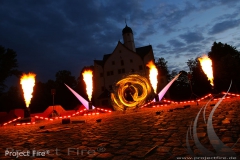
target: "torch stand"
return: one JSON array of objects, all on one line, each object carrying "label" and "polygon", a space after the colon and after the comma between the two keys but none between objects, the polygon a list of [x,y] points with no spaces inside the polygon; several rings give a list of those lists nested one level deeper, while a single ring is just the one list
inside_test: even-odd
[{"label": "torch stand", "polygon": [[155,100],[155,102],[159,102],[159,98],[158,94],[155,94],[155,98],[154,96]]},{"label": "torch stand", "polygon": [[92,110],[92,103],[93,102],[89,101],[88,106],[89,106],[89,110]]},{"label": "torch stand", "polygon": [[19,120],[20,123],[24,123],[35,122],[35,118],[33,117],[31,117],[30,108],[29,107],[25,109],[24,110],[24,117],[20,119]]}]

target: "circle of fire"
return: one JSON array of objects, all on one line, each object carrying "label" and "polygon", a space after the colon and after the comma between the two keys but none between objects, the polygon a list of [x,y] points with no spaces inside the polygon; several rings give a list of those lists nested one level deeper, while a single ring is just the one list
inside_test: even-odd
[{"label": "circle of fire", "polygon": [[32,99],[33,88],[35,84],[35,78],[36,74],[32,73],[28,73],[30,74],[23,74],[20,80],[20,85],[21,83],[24,95],[24,99],[26,104],[26,107],[29,107],[31,99]]},{"label": "circle of fire", "polygon": [[114,106],[113,104],[115,110],[124,110],[126,106],[127,107],[130,109],[137,108],[135,107],[140,106],[144,104],[148,95],[151,93],[151,87],[147,78],[141,76],[136,74],[132,74],[134,75],[130,75],[123,79],[122,79],[116,83],[116,87],[115,91],[116,92],[111,94],[111,98],[114,104]]}]

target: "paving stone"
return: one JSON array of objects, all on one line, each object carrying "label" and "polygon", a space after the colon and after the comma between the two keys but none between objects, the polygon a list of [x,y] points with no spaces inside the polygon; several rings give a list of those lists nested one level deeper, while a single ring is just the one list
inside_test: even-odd
[{"label": "paving stone", "polygon": [[95,158],[100,159],[112,159],[110,158],[114,157],[114,155],[110,153],[102,153],[100,154]]},{"label": "paving stone", "polygon": [[115,157],[111,160],[131,160],[132,159],[131,156],[125,155],[119,155],[117,156],[113,156]]}]

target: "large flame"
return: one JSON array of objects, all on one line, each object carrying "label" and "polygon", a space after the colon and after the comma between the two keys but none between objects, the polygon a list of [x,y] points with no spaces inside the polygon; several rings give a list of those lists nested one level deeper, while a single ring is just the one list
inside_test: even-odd
[{"label": "large flame", "polygon": [[86,89],[89,101],[91,101],[93,89],[93,80],[92,82],[93,73],[92,75],[93,71],[91,70],[86,70],[81,74],[83,75],[83,79],[86,85]]},{"label": "large flame", "polygon": [[21,83],[24,95],[24,99],[26,104],[26,107],[29,107],[30,102],[32,98],[33,88],[35,85],[35,78],[36,74],[32,73],[27,73],[29,74],[23,74],[20,80],[20,85]]},{"label": "large flame", "polygon": [[151,61],[147,64],[145,65],[150,68],[149,78],[152,86],[155,93],[157,93],[157,86],[158,80],[157,79],[158,71],[154,63],[152,62],[154,61]]},{"label": "large flame", "polygon": [[212,64],[212,60],[206,55],[204,55],[201,57],[197,59],[201,62],[200,63],[202,68],[205,74],[207,75],[208,79],[209,81],[210,79],[210,83],[213,87],[214,86],[213,79],[213,73]]}]

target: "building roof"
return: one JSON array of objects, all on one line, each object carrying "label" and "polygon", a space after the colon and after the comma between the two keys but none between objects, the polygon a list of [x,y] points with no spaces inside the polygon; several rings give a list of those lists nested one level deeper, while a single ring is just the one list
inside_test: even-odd
[{"label": "building roof", "polygon": [[[151,50],[152,52],[152,46],[150,45],[146,46],[144,46],[142,47],[136,48],[136,53],[143,59]],[[112,53],[110,54],[106,54],[103,56],[103,60],[94,60],[95,63],[103,67],[108,58],[110,57]],[[118,42],[120,43],[124,46],[120,41]]]},{"label": "building roof", "polygon": [[142,58],[143,58],[152,50],[152,46],[150,45],[146,46],[144,46],[142,47],[136,48],[136,53]]},{"label": "building roof", "polygon": [[126,33],[132,33],[133,35],[132,29],[126,25],[124,29],[122,31],[122,35],[124,35]]}]

